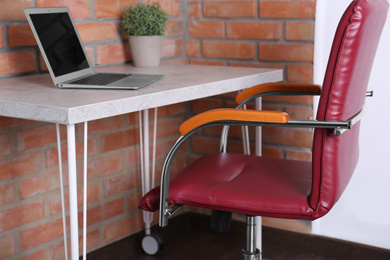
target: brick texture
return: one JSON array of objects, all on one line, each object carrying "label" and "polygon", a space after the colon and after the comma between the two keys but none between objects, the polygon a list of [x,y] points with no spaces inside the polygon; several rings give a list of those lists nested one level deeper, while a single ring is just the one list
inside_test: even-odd
[{"label": "brick texture", "polygon": [[202,13],[201,6],[201,2],[195,1],[187,1],[187,17],[192,18],[200,18]]},{"label": "brick texture", "polygon": [[[61,198],[59,193],[57,190],[54,195],[50,197],[49,206],[50,213],[51,215],[55,215],[61,213],[62,210],[61,205]],[[89,184],[87,188],[87,203],[91,203],[99,200],[99,184],[97,183],[92,183],[94,184]],[[78,194],[78,206],[82,206],[83,200],[83,190],[84,189],[80,188],[77,190]],[[64,197],[65,195],[65,209],[69,211],[69,192],[65,192]]]},{"label": "brick texture", "polygon": [[10,152],[10,146],[9,141],[7,137],[8,136],[0,136],[0,156],[2,155],[9,154]]},{"label": "brick texture", "polygon": [[19,260],[38,260],[45,259],[45,252],[46,251],[42,250],[41,251],[34,253],[25,257],[20,258]]},{"label": "brick texture", "polygon": [[38,171],[41,155],[38,151],[38,153],[33,153],[7,159],[0,160],[0,169],[1,167],[0,176],[0,181],[9,179],[24,175]]},{"label": "brick texture", "polygon": [[99,64],[120,63],[131,60],[131,55],[130,50],[128,45],[122,44],[112,44],[108,45],[105,45],[97,46],[96,51],[96,63]]},{"label": "brick texture", "polygon": [[[162,64],[193,64],[284,69],[284,81],[312,83],[315,0],[150,0],[160,3],[169,16],[165,38],[162,49]],[[55,125],[27,120],[0,117],[0,258],[11,259],[64,259],[64,248],[62,238],[61,206]],[[88,251],[92,251],[143,229],[142,215],[137,206],[141,196],[138,113],[88,122]],[[3,0],[0,12],[0,78],[48,72],[23,12],[24,7],[68,6],[73,16],[91,62],[96,65],[131,63],[132,59],[127,38],[120,30],[121,17],[126,6],[135,3],[140,0],[27,0],[23,1]],[[178,127],[186,118],[210,109],[234,106],[234,93],[158,108],[158,126],[156,182],[160,179],[162,165],[168,151],[178,136]],[[312,131],[305,129],[287,129],[263,128],[263,156],[307,161],[311,160]],[[219,151],[220,126],[203,130],[181,148],[171,172],[175,175],[186,165],[202,155]],[[263,98],[263,109],[287,112],[294,119],[308,119],[312,117],[312,97],[279,96]],[[79,217],[83,200],[82,183],[83,127],[76,125],[77,143],[78,193]],[[69,211],[66,132],[62,126],[62,147],[65,189],[65,208]],[[241,129],[237,127],[230,130],[229,151],[242,152]],[[300,222],[267,219],[266,224],[293,230],[302,230]],[[254,151],[254,129],[250,129],[251,147]]]},{"label": "brick texture", "polygon": [[137,187],[139,183],[138,183],[137,179],[132,176],[128,174],[124,175],[123,175],[115,177],[105,181],[104,184],[104,194],[105,196],[109,196]]},{"label": "brick texture", "polygon": [[[105,220],[116,216],[124,212],[124,198],[121,198],[116,200],[108,202],[103,205],[88,209],[87,216],[87,225],[92,225],[103,220]],[[79,221],[81,224],[82,218],[81,211],[79,217]]]},{"label": "brick texture", "polygon": [[189,22],[189,32],[191,37],[200,38],[221,38],[225,37],[225,32],[224,23],[220,21],[193,21]]},{"label": "brick texture", "polygon": [[308,83],[312,82],[313,74],[313,67],[312,65],[304,64],[291,64],[287,65],[287,77],[288,81],[293,82],[303,82]]},{"label": "brick texture", "polygon": [[186,44],[186,48],[185,53],[187,57],[198,57],[200,53],[200,45],[199,41],[187,41]]},{"label": "brick texture", "polygon": [[115,1],[107,0],[95,0],[95,5],[94,5],[96,17],[100,18],[119,17],[123,15],[124,9],[127,6],[134,3],[139,2],[136,0],[119,0]]},{"label": "brick texture", "polygon": [[26,224],[43,218],[45,213],[44,212],[44,202],[38,202],[36,203],[28,204],[7,210],[0,213],[0,231],[5,231],[16,227],[21,226]]},{"label": "brick texture", "polygon": [[250,0],[242,0],[240,1],[203,1],[204,9],[204,15],[207,17],[224,17],[228,18],[235,17],[256,17],[256,1]]},{"label": "brick texture", "polygon": [[90,18],[91,16],[90,7],[91,1],[89,0],[78,0],[74,1],[64,0],[55,0],[57,1],[49,0],[36,0],[36,6],[39,7],[46,7],[67,6],[70,10],[71,13],[74,18]]},{"label": "brick texture", "polygon": [[18,150],[22,150],[35,148],[41,146],[52,143],[56,142],[56,134],[54,125],[43,126],[45,127],[34,128],[30,129],[21,131],[17,134],[18,146]]},{"label": "brick texture", "polygon": [[179,56],[183,55],[183,40],[179,38],[179,39],[168,39],[163,42],[161,57],[165,58],[166,57],[172,57]]},{"label": "brick texture", "polygon": [[137,129],[131,129],[129,130],[112,133],[102,136],[102,152],[106,152],[127,147],[138,144],[139,142]]},{"label": "brick texture", "polygon": [[142,227],[142,215],[138,214],[128,218],[115,222],[111,224],[107,225],[104,231],[104,240],[108,242],[113,240],[124,236],[129,233],[131,233],[138,230]]},{"label": "brick texture", "polygon": [[170,36],[174,36],[183,35],[184,31],[184,27],[183,20],[181,19],[172,19],[168,21],[166,27],[167,32],[166,34]]},{"label": "brick texture", "polygon": [[204,41],[203,44],[203,53],[205,57],[216,58],[249,59],[253,59],[255,56],[255,47],[252,43],[238,42],[232,42],[210,41]]},{"label": "brick texture", "polygon": [[313,41],[314,39],[314,22],[287,22],[286,25],[286,40],[297,41]]},{"label": "brick texture", "polygon": [[[91,251],[91,249],[96,248],[100,241],[99,236],[99,230],[94,230],[90,232],[87,232],[87,252]],[[51,258],[51,260],[64,260],[65,251],[64,249],[64,245],[62,242],[51,248],[49,254]],[[79,240],[79,245],[82,245],[82,238],[80,235]],[[81,246],[80,248],[80,252],[82,252]],[[68,241],[68,246],[70,242],[71,241]],[[41,258],[39,259],[43,259],[45,258]]]},{"label": "brick texture", "polygon": [[311,62],[313,59],[313,46],[305,44],[259,44],[259,59],[263,60],[278,61],[282,61]]},{"label": "brick texture", "polygon": [[227,37],[234,39],[246,39],[273,40],[277,40],[281,38],[281,23],[265,22],[227,22]]},{"label": "brick texture", "polygon": [[77,24],[77,29],[83,42],[98,41],[102,41],[117,40],[118,38],[118,27],[117,23],[113,22],[96,22],[92,23],[83,23]]},{"label": "brick texture", "polygon": [[4,32],[3,26],[0,26],[0,48],[3,48],[4,46],[4,35],[3,37],[4,33],[3,30]]},{"label": "brick texture", "polygon": [[14,239],[12,236],[7,236],[9,237],[0,238],[0,257],[1,259],[5,258],[14,254],[15,250],[15,246]]},{"label": "brick texture", "polygon": [[27,198],[35,195],[53,190],[60,187],[60,183],[58,170],[44,174],[41,174],[33,177],[21,180],[19,184],[19,196],[22,198]]},{"label": "brick texture", "polygon": [[[20,243],[21,249],[26,249],[46,243],[54,239],[61,237],[63,233],[62,224],[62,219],[57,219],[57,220],[46,223],[20,232]],[[39,236],[36,235],[39,234]]]},{"label": "brick texture", "polygon": [[[47,167],[56,166],[58,166],[58,150],[57,146],[52,148],[48,149],[45,154],[46,164]],[[83,158],[84,141],[76,141],[76,150],[78,151],[76,154],[76,158],[79,159]],[[96,140],[91,139],[87,141],[88,149],[88,156],[92,155],[96,153]],[[64,163],[68,161],[67,154],[68,150],[67,149],[67,145],[63,145],[61,148],[62,159]]]},{"label": "brick texture", "polygon": [[123,169],[123,159],[121,154],[115,154],[113,155],[108,156],[101,158],[99,158],[90,162],[88,168],[88,178],[91,178],[95,176],[101,176],[111,174],[119,171]]},{"label": "brick texture", "polygon": [[296,1],[260,1],[259,8],[259,13],[261,17],[274,18],[313,18],[315,13],[315,0],[308,1],[302,0],[298,0]]},{"label": "brick texture", "polygon": [[8,0],[3,0],[2,3],[2,8],[0,8],[0,20],[4,20],[5,21],[9,20],[13,21],[22,20],[26,20],[23,10],[23,9],[28,7],[32,7],[33,1],[33,0],[20,1]]},{"label": "brick texture", "polygon": [[13,202],[14,200],[14,185],[8,184],[10,185],[6,185],[0,186],[0,206],[2,206]]},{"label": "brick texture", "polygon": [[180,0],[151,0],[151,2],[158,2],[161,6],[167,13],[168,15],[173,16],[179,16],[181,13],[181,9]]},{"label": "brick texture", "polygon": [[[0,75],[13,74],[19,73],[34,72],[36,68],[35,63],[35,55],[31,52],[12,52],[8,53],[0,53]],[[23,60],[23,62],[19,61]]]},{"label": "brick texture", "polygon": [[25,46],[36,45],[36,41],[31,30],[29,25],[11,25],[7,27],[8,41],[8,46],[14,47],[15,46]]}]

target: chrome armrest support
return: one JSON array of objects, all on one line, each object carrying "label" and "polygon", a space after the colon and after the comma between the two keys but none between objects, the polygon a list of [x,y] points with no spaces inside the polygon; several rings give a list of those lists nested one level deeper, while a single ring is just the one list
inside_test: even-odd
[{"label": "chrome armrest support", "polygon": [[229,128],[229,126],[227,125],[225,125],[222,130],[221,134],[220,145],[220,153],[226,153],[227,151],[227,139]]},{"label": "chrome armrest support", "polygon": [[[256,95],[254,95],[246,99],[236,106],[235,109],[241,109],[248,103],[258,98],[266,96],[278,96],[282,95],[289,96],[303,96],[307,95],[314,96],[319,95],[319,93],[315,93],[297,92],[277,92],[273,91],[275,92],[268,92],[260,93]],[[229,128],[227,124],[225,127],[224,125],[221,135],[220,148],[220,152],[222,153],[226,153],[227,149],[227,139]]]},{"label": "chrome armrest support", "polygon": [[171,208],[166,211],[166,215],[167,214],[170,216],[174,215],[175,213],[183,207],[183,205],[179,204],[177,205],[175,205]]},{"label": "chrome armrest support", "polygon": [[[347,130],[352,128],[352,126],[361,120],[364,114],[365,110],[365,105],[363,105],[362,110],[350,119],[346,121],[329,121],[307,120],[290,120],[286,123],[282,124],[274,124],[270,123],[262,124],[260,123],[256,125],[259,126],[264,125],[268,126],[291,127],[314,128],[332,128],[334,129],[333,133],[335,136],[339,136]],[[227,140],[229,125],[224,125],[221,135],[220,150],[221,153],[225,153],[227,149]]]},{"label": "chrome armrest support", "polygon": [[170,173],[173,160],[177,152],[187,139],[192,135],[194,131],[184,136],[180,136],[176,142],[170,150],[166,158],[163,166],[161,179],[160,200],[160,212],[159,223],[162,228],[168,225],[168,220],[170,216],[177,212],[180,208],[175,207],[176,205],[171,209],[169,209],[169,189]]},{"label": "chrome armrest support", "polygon": [[254,95],[246,99],[236,106],[235,108],[239,109],[243,107],[246,104],[260,97],[269,96],[316,96],[321,94],[319,93],[314,93],[296,92],[263,92],[265,93],[260,93],[256,95]]},{"label": "chrome armrest support", "polygon": [[336,136],[339,136],[347,130],[352,128],[353,124],[354,125],[361,120],[364,114],[365,110],[365,106],[363,104],[362,110],[347,121],[328,121],[306,120],[289,120],[284,126],[290,127],[319,128],[333,128],[334,130],[333,134]]},{"label": "chrome armrest support", "polygon": [[216,123],[210,123],[194,129],[186,134],[179,137],[168,153],[163,166],[162,171],[160,190],[160,202],[159,225],[163,227],[167,226],[169,217],[176,213],[183,205],[175,205],[171,208],[169,208],[169,191],[170,173],[172,164],[176,154],[181,146],[194,134],[199,130],[208,126],[212,125],[216,125]]}]

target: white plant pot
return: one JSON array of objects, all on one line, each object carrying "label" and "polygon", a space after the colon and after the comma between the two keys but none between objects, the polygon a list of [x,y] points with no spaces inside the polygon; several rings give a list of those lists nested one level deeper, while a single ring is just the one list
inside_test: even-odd
[{"label": "white plant pot", "polygon": [[129,36],[129,40],[130,48],[132,55],[134,65],[138,67],[155,67],[159,66],[162,46],[162,41],[163,43],[164,36]]}]

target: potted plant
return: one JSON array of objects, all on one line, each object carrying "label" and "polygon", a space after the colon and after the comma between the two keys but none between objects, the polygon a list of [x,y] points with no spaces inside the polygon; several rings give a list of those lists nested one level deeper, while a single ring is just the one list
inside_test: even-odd
[{"label": "potted plant", "polygon": [[122,25],[122,29],[129,37],[130,48],[132,53],[133,61],[135,66],[146,67],[154,67],[159,65],[160,60],[161,48],[166,28],[166,23],[168,19],[168,15],[157,2],[151,3],[149,0],[147,4],[139,3],[127,7],[123,15]]}]

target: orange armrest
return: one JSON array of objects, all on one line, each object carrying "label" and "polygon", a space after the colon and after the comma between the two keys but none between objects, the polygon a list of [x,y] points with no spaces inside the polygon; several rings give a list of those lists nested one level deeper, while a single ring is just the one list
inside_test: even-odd
[{"label": "orange armrest", "polygon": [[197,128],[201,126],[209,123],[218,122],[224,122],[228,121],[232,122],[247,122],[270,123],[285,123],[289,120],[289,116],[286,112],[266,111],[249,110],[233,109],[217,109],[208,111],[194,116],[186,121],[180,126],[179,130],[182,135],[184,135]]},{"label": "orange armrest", "polygon": [[306,94],[321,94],[321,85],[309,84],[294,83],[278,82],[274,82],[272,83],[266,83],[257,85],[247,89],[243,91],[236,96],[236,103],[239,104],[245,100],[253,96],[258,95],[269,92],[282,92],[288,95],[288,93],[299,94],[299,93]]}]

